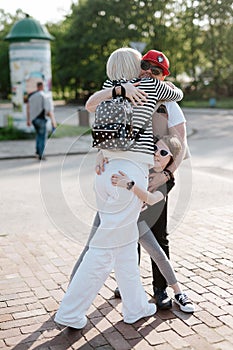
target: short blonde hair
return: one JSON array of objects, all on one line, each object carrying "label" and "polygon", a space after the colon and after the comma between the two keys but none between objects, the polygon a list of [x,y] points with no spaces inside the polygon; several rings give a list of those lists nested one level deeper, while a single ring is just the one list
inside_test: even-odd
[{"label": "short blonde hair", "polygon": [[125,48],[120,48],[112,52],[112,53],[108,59],[107,63],[106,68],[107,75],[110,80],[122,80],[120,79],[130,80],[134,78],[138,78],[140,74],[141,68],[141,60],[142,56],[140,52],[132,48],[124,47]]},{"label": "short blonde hair", "polygon": [[173,160],[177,159],[176,158],[179,154],[182,148],[181,142],[180,142],[179,138],[175,135],[166,135],[162,137],[158,137],[158,140],[160,140],[166,144],[173,156]]}]

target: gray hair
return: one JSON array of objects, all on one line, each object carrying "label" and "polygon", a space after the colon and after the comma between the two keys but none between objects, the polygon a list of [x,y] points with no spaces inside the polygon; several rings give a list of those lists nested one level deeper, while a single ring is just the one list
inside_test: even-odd
[{"label": "gray hair", "polygon": [[140,52],[132,48],[124,47],[125,48],[120,48],[112,52],[108,59],[107,63],[106,68],[107,75],[110,80],[122,80],[120,79],[130,80],[134,78],[138,78],[140,74],[141,68],[141,60],[142,56]]}]

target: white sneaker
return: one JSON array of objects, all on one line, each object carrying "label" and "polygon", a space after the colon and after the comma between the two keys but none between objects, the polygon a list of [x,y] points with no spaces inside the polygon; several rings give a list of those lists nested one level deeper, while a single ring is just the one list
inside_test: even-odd
[{"label": "white sneaker", "polygon": [[65,326],[66,326],[77,329],[82,329],[86,326],[87,322],[87,317],[85,316],[79,321],[75,323],[70,322],[66,321],[59,320],[59,318],[55,316],[55,317],[54,321],[59,324]]},{"label": "white sneaker", "polygon": [[148,303],[148,308],[144,315],[139,315],[133,319],[130,319],[130,320],[126,318],[125,320],[124,318],[124,322],[130,324],[132,324],[136,322],[142,318],[151,316],[155,314],[157,310],[156,304],[152,303]]},{"label": "white sneaker", "polygon": [[176,294],[174,299],[175,303],[177,303],[182,311],[188,313],[193,313],[195,310],[194,306],[192,302],[185,293],[180,293],[182,294]]}]

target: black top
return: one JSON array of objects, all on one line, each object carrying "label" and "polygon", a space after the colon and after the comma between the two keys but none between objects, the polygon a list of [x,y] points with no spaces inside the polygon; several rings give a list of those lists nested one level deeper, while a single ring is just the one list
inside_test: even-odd
[{"label": "black top", "polygon": [[140,214],[138,222],[139,221],[145,221],[147,224],[152,230],[152,231],[157,230],[162,230],[162,231],[166,230],[167,224],[167,196],[171,189],[174,187],[175,183],[174,179],[170,179],[156,190],[159,191],[164,195],[164,199],[153,205],[147,205],[147,209],[143,210]]}]

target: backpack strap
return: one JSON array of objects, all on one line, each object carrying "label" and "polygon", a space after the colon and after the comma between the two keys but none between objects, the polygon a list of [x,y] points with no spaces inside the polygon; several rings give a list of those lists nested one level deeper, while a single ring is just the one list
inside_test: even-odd
[{"label": "backpack strap", "polygon": [[[150,122],[149,118],[139,130],[136,134],[134,138],[136,142],[138,140],[140,136],[144,133]],[[158,101],[156,104],[155,109],[153,113],[157,111],[157,110],[163,102],[164,101]]]},{"label": "backpack strap", "polygon": [[120,84],[121,85],[115,85],[112,90],[112,95],[113,99],[116,99],[118,95],[116,93],[116,86],[120,86],[121,88],[121,92],[120,96],[124,99],[126,98],[126,91],[124,87]]},{"label": "backpack strap", "polygon": [[153,113],[156,112],[163,103],[165,101],[161,101],[161,100],[157,102]]}]

